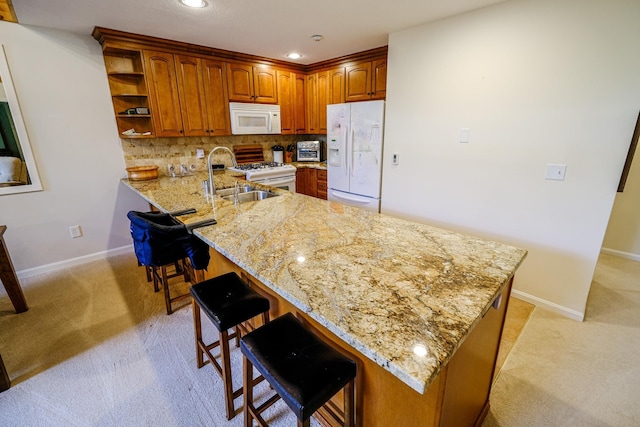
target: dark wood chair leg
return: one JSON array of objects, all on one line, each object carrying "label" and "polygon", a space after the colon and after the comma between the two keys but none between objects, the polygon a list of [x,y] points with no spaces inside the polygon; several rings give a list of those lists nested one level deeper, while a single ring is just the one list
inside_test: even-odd
[{"label": "dark wood chair leg", "polygon": [[167,273],[166,266],[162,266],[161,268],[162,274],[162,284],[164,288],[164,295],[167,315],[169,315],[173,313],[171,302],[169,287],[168,277]]},{"label": "dark wood chair leg", "polygon": [[345,386],[343,391],[344,395],[344,427],[355,427],[355,407],[354,403],[355,399],[354,386],[354,379]]},{"label": "dark wood chair leg", "polygon": [[244,405],[244,427],[252,427],[253,421],[250,408],[252,408],[253,404],[253,368],[251,363],[247,359],[243,357],[243,383]]},{"label": "dark wood chair leg", "polygon": [[192,303],[194,323],[195,339],[196,353],[196,357],[197,367],[200,368],[204,365],[204,352],[200,346],[205,344],[202,341],[201,316],[200,308],[194,299]]},{"label": "dark wood chair leg", "polygon": [[1,355],[0,354],[0,392],[2,392],[10,388],[11,385],[9,377],[2,359]]},{"label": "dark wood chair leg", "polygon": [[219,339],[221,350],[221,356],[222,374],[225,391],[225,399],[227,420],[230,420],[235,415],[234,404],[234,396],[232,380],[229,343],[228,331],[224,330],[219,333]]}]

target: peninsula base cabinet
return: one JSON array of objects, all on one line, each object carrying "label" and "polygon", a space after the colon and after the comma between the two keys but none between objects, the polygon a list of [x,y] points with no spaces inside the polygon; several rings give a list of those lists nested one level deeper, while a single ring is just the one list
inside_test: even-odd
[{"label": "peninsula base cabinet", "polygon": [[[288,312],[293,313],[314,332],[357,363],[356,391],[356,425],[360,427],[383,427],[394,426],[411,427],[444,426],[460,427],[467,426],[480,426],[489,410],[489,396],[493,379],[496,360],[512,283],[512,277],[505,283],[497,300],[501,298],[501,304],[490,307],[459,348],[424,393],[418,393],[388,371],[364,356],[321,325],[214,249],[210,249],[212,259],[206,277],[211,277],[234,271],[243,277],[255,290],[268,298],[271,303],[270,315],[272,319]],[[314,415],[322,425],[331,426],[340,425],[327,410],[322,409]],[[339,392],[329,404],[342,409],[342,396]]]}]

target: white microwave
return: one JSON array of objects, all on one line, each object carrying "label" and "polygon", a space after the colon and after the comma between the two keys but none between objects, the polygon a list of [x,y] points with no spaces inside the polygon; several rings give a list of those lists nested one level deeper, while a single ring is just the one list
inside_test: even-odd
[{"label": "white microwave", "polygon": [[281,134],[280,106],[273,104],[260,104],[229,102],[232,134],[236,135],[259,134]]}]

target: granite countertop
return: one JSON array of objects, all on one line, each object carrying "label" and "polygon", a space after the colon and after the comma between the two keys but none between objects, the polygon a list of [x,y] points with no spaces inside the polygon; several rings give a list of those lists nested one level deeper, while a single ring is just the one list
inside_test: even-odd
[{"label": "granite countertop", "polygon": [[[180,178],[162,178],[150,181],[122,181],[127,186],[164,212],[194,207],[198,213],[180,217],[186,224],[215,216],[217,225],[198,228],[193,233],[367,357],[390,372],[418,392],[423,393],[456,351],[525,258],[526,250],[336,203],[278,190],[281,196],[260,201],[235,205],[216,196],[213,205],[203,196],[202,181],[208,177],[202,175]],[[232,187],[238,178],[227,174],[213,176],[218,188]],[[427,349],[426,356],[418,356],[413,350],[417,345]]]},{"label": "granite countertop", "polygon": [[297,168],[311,168],[323,170],[327,170],[327,166],[326,161],[322,161],[324,162],[293,162],[289,164],[291,164]]}]

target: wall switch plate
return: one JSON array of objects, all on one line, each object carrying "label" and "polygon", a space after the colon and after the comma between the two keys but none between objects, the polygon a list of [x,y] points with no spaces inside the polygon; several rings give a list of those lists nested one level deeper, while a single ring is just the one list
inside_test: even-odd
[{"label": "wall switch plate", "polygon": [[547,164],[546,170],[545,179],[550,180],[564,180],[567,166],[564,164]]},{"label": "wall switch plate", "polygon": [[196,158],[201,159],[205,157],[204,149],[200,148],[197,148],[196,151]]},{"label": "wall switch plate", "polygon": [[399,163],[399,154],[397,153],[393,153],[392,157],[392,161],[393,165],[398,165]]},{"label": "wall switch plate", "polygon": [[79,225],[74,225],[76,226],[71,226],[69,227],[69,231],[71,238],[78,238],[83,236],[81,228]]},{"label": "wall switch plate", "polygon": [[469,136],[470,132],[469,128],[462,128],[460,131],[460,138],[459,142],[462,143],[468,143],[469,141]]}]

